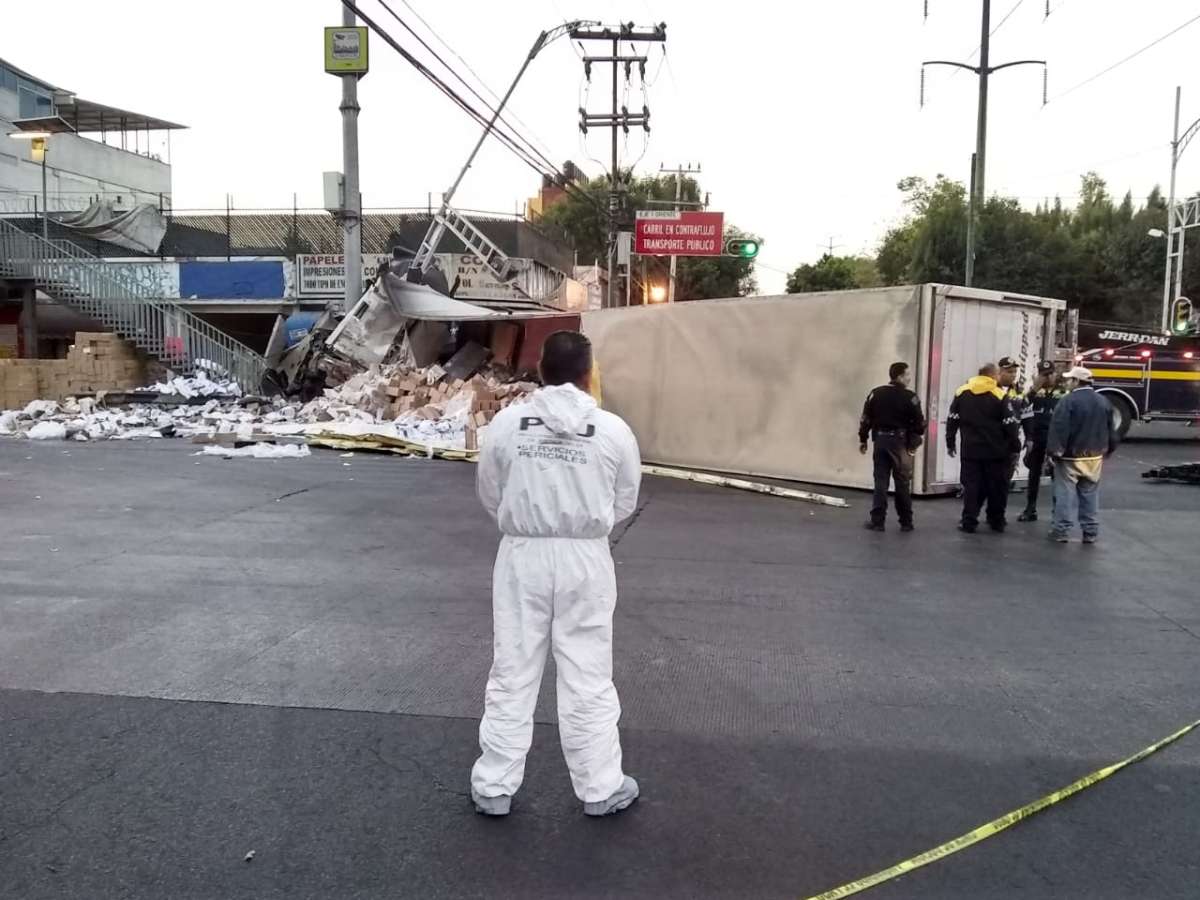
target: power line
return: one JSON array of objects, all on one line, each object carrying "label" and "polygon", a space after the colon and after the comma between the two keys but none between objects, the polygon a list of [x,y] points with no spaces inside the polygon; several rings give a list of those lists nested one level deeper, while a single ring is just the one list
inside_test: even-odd
[{"label": "power line", "polygon": [[1182,24],[1126,57],[1068,89],[1062,93],[1055,96],[1052,100],[1058,100],[1091,83],[1116,69],[1196,22],[1200,20],[1200,15],[1197,15]]},{"label": "power line", "polygon": [[[389,32],[369,17],[351,0],[342,0],[343,4],[350,9],[421,74],[457,105],[480,124],[486,126],[489,121],[433,71],[400,45]],[[501,129],[493,129],[492,133],[524,162],[540,174],[545,174],[540,163],[536,160]]]},{"label": "power line", "polygon": [[[488,112],[495,113],[495,108],[449,64],[402,18],[393,10],[385,0],[378,0],[379,4],[407,31],[453,76],[481,103]],[[511,122],[500,115],[499,119],[512,133],[519,140],[535,155],[539,157],[550,166],[555,167],[554,163],[529,140],[522,135]],[[406,0],[401,1],[411,8]],[[480,82],[488,90],[487,85]],[[469,72],[471,66],[467,65]],[[448,48],[453,53],[452,48]]]},{"label": "power line", "polygon": [[994,36],[1023,4],[1026,0],[1017,0],[1017,2],[1001,20],[991,31],[989,36]]},{"label": "power line", "polygon": [[[989,34],[989,38],[994,36],[1008,21],[1012,16],[1023,4],[1026,0],[1018,0],[1015,4],[999,22],[995,27],[990,30]],[[971,53],[967,59],[973,58],[981,49],[983,45],[978,45]]]},{"label": "power line", "polygon": [[[364,13],[353,0],[342,0],[343,5],[350,9],[421,74],[479,124],[487,127],[490,121],[485,117],[442,79],[408,51],[401,46],[390,33]],[[558,177],[567,193],[583,198],[599,209],[599,203],[587,193],[578,189],[564,173],[551,163],[548,169],[504,131],[493,127],[490,132],[523,162],[541,176]]]},{"label": "power line", "polygon": [[[404,5],[447,51],[460,61],[466,69],[492,97],[497,103],[501,98],[473,68],[466,59],[451,46],[432,26],[408,0],[400,0]],[[510,109],[508,113],[512,119],[526,129],[536,142],[544,149],[550,151],[549,147],[534,131],[527,123],[523,122],[516,112]],[[510,128],[514,126],[506,122]]]},{"label": "power line", "polygon": [[1148,155],[1152,153],[1167,152],[1170,146],[1169,142],[1161,142],[1154,145],[1095,162],[1085,166],[1075,166],[1051,172],[1035,173],[1024,177],[1034,180],[1042,180],[1073,175],[1078,176],[1088,171],[1096,171],[1105,166]]}]

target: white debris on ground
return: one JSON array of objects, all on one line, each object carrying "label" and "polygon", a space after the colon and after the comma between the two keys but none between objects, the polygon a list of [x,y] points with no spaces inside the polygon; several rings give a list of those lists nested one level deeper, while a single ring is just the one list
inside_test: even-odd
[{"label": "white debris on ground", "polygon": [[414,370],[386,365],[362,372],[306,403],[288,399],[243,397],[232,382],[212,379],[202,372],[188,378],[175,378],[149,386],[130,405],[106,406],[104,396],[70,398],[61,403],[45,400],[34,401],[21,410],[0,412],[0,437],[76,441],[210,437],[233,434],[237,443],[267,440],[277,436],[330,436],[351,439],[372,435],[403,440],[435,449],[474,450],[492,417],[504,406],[521,402],[537,385],[527,382],[506,382],[492,375],[476,375],[467,381],[450,378],[440,366]]},{"label": "white debris on ground", "polygon": [[27,437],[31,440],[61,440],[65,439],[67,433],[66,426],[60,422],[52,421],[43,421],[35,424],[28,432]]},{"label": "white debris on ground", "polygon": [[188,400],[197,397],[230,396],[241,396],[241,390],[236,382],[228,379],[212,380],[205,371],[198,371],[193,377],[177,377],[164,382],[159,382],[146,389],[163,395],[178,396]]},{"label": "white debris on ground", "polygon": [[256,443],[240,447],[225,447],[213,445],[207,446],[194,455],[211,456],[219,456],[225,458],[285,459],[303,458],[312,455],[308,445]]}]

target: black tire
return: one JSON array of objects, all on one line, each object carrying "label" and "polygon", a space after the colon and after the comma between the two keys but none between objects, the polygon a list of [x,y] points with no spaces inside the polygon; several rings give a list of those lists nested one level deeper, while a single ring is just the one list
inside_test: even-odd
[{"label": "black tire", "polygon": [[1105,394],[1105,399],[1109,402],[1115,427],[1119,438],[1124,440],[1134,420],[1136,414],[1128,400],[1119,395]]}]

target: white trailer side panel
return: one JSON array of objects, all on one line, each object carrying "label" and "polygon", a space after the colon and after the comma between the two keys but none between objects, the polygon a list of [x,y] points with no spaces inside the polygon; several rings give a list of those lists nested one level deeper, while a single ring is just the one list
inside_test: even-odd
[{"label": "white trailer side panel", "polygon": [[872,466],[858,454],[856,433],[863,400],[871,388],[886,382],[889,363],[898,360],[917,362],[922,300],[927,288],[908,286],[854,291],[696,302],[585,313],[582,328],[594,342],[601,372],[605,406],[625,418],[638,436],[644,458],[649,462],[850,487],[870,488]]}]

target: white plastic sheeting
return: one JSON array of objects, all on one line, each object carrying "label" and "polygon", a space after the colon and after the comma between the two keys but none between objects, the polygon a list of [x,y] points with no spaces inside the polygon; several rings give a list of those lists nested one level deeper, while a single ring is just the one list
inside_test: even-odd
[{"label": "white plastic sheeting", "polygon": [[257,443],[235,448],[231,447],[207,446],[195,455],[210,456],[218,456],[226,458],[283,459],[294,459],[308,457],[312,453],[307,445]]},{"label": "white plastic sheeting", "polygon": [[62,422],[46,421],[37,422],[27,433],[28,440],[61,440],[65,439],[67,431],[66,427]]},{"label": "white plastic sheeting", "polygon": [[167,229],[167,222],[153,205],[143,203],[126,212],[117,213],[111,200],[101,199],[92,202],[82,213],[60,219],[61,224],[77,233],[133,250],[156,254]]}]

